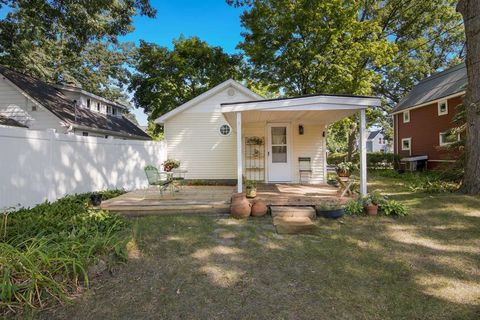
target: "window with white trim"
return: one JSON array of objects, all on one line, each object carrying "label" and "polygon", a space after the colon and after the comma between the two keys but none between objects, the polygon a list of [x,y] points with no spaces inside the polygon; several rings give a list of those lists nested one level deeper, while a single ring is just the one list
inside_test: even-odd
[{"label": "window with white trim", "polygon": [[448,114],[448,104],[447,100],[443,100],[438,102],[438,114],[439,116]]},{"label": "window with white trim", "polygon": [[408,110],[406,111],[404,111],[403,114],[403,123],[409,123],[410,121],[410,111]]},{"label": "window with white trim", "polygon": [[444,132],[440,132],[439,135],[439,145],[442,146],[448,145],[459,141],[460,139],[460,135],[458,134],[453,133],[450,131],[446,131]]},{"label": "window with white trim", "polygon": [[403,138],[401,141],[401,145],[402,151],[410,151],[411,149],[411,138]]},{"label": "window with white trim", "polygon": [[219,131],[222,136],[226,136],[230,135],[231,131],[231,127],[227,124],[223,124],[225,125],[220,126]]}]

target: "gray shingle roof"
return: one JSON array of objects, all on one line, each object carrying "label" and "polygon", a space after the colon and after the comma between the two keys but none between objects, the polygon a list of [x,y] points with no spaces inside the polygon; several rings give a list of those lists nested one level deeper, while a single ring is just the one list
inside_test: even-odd
[{"label": "gray shingle roof", "polygon": [[0,114],[0,125],[9,126],[19,127],[28,128],[27,126],[13,119],[12,119]]},{"label": "gray shingle roof", "polygon": [[367,140],[371,140],[375,138],[381,131],[382,130],[378,130],[374,131],[371,131],[368,136]]},{"label": "gray shingle roof", "polygon": [[414,86],[410,92],[399,103],[392,111],[393,113],[407,109],[414,106],[443,98],[466,90],[467,82],[467,77],[465,64],[461,62],[461,64],[432,75],[424,79]]},{"label": "gray shingle roof", "polygon": [[84,108],[74,108],[73,102],[69,99],[58,89],[54,86],[33,77],[14,71],[3,66],[0,66],[0,73],[35,100],[54,114],[61,120],[67,123],[99,130],[112,132],[114,134],[140,139],[152,139],[146,133],[130,121],[124,117],[120,117],[107,115]]}]

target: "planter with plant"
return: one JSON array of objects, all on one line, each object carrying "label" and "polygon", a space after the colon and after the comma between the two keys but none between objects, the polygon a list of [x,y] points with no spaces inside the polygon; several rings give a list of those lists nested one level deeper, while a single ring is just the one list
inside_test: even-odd
[{"label": "planter with plant", "polygon": [[246,186],[246,194],[247,198],[255,198],[256,196],[257,189],[256,188],[257,184],[255,180],[247,180],[245,184]]},{"label": "planter with plant", "polygon": [[344,215],[345,211],[344,206],[338,201],[326,201],[316,205],[316,209],[317,215],[320,215],[326,218],[336,219],[339,218]]},{"label": "planter with plant", "polygon": [[102,194],[98,192],[94,192],[90,195],[90,199],[92,206],[99,206],[101,204],[102,200]]},{"label": "planter with plant", "polygon": [[162,163],[163,167],[166,172],[168,172],[172,171],[172,170],[180,167],[180,162],[181,161],[172,159],[168,159]]},{"label": "planter with plant", "polygon": [[336,170],[338,176],[342,178],[346,178],[350,177],[350,176],[355,169],[355,165],[351,162],[342,162],[338,164]]},{"label": "planter with plant", "polygon": [[364,206],[366,211],[368,215],[374,216],[378,214],[378,208],[385,200],[385,199],[378,191],[374,191],[370,193],[364,198]]}]

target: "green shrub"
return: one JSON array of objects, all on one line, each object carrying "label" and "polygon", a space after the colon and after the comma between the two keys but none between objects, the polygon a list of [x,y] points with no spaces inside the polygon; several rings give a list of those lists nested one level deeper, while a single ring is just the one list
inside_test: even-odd
[{"label": "green shrub", "polygon": [[454,192],[458,190],[460,185],[457,183],[448,181],[436,180],[431,180],[427,179],[426,181],[416,182],[418,183],[412,183],[409,187],[410,190],[415,192],[438,193],[449,193]]},{"label": "green shrub", "polygon": [[[96,263],[99,257],[112,261],[125,258],[125,244],[130,238],[123,236],[127,226],[125,219],[104,211],[96,211],[88,208],[90,193],[64,197],[53,203],[46,202],[29,209],[21,209],[8,215],[6,227],[0,234],[1,239],[0,246],[0,314],[5,314],[27,308],[45,307],[51,300],[60,300],[78,291],[79,287],[88,284],[88,267]],[[112,191],[103,193],[104,200],[121,194],[123,191]]]},{"label": "green shrub", "polygon": [[362,201],[352,199],[347,202],[345,206],[345,213],[348,215],[358,215],[363,213],[364,211],[364,209]]},{"label": "green shrub", "polygon": [[367,154],[367,166],[374,169],[379,168],[392,168],[396,165],[395,164],[399,162],[400,156],[392,153],[374,152]]},{"label": "green shrub", "polygon": [[407,214],[406,208],[400,202],[393,200],[385,200],[381,205],[381,209],[385,215],[390,216],[392,215],[397,216],[406,216]]}]

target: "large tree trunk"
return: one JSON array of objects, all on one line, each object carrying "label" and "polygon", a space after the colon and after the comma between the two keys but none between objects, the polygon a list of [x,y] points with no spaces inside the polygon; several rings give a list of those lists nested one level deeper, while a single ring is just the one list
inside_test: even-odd
[{"label": "large tree trunk", "polygon": [[480,194],[480,0],[460,0],[457,5],[457,11],[461,13],[464,21],[466,38],[466,61],[468,81],[468,85],[464,102],[466,109],[466,145],[465,149],[466,161],[463,185],[461,189],[464,193],[473,194]]}]

